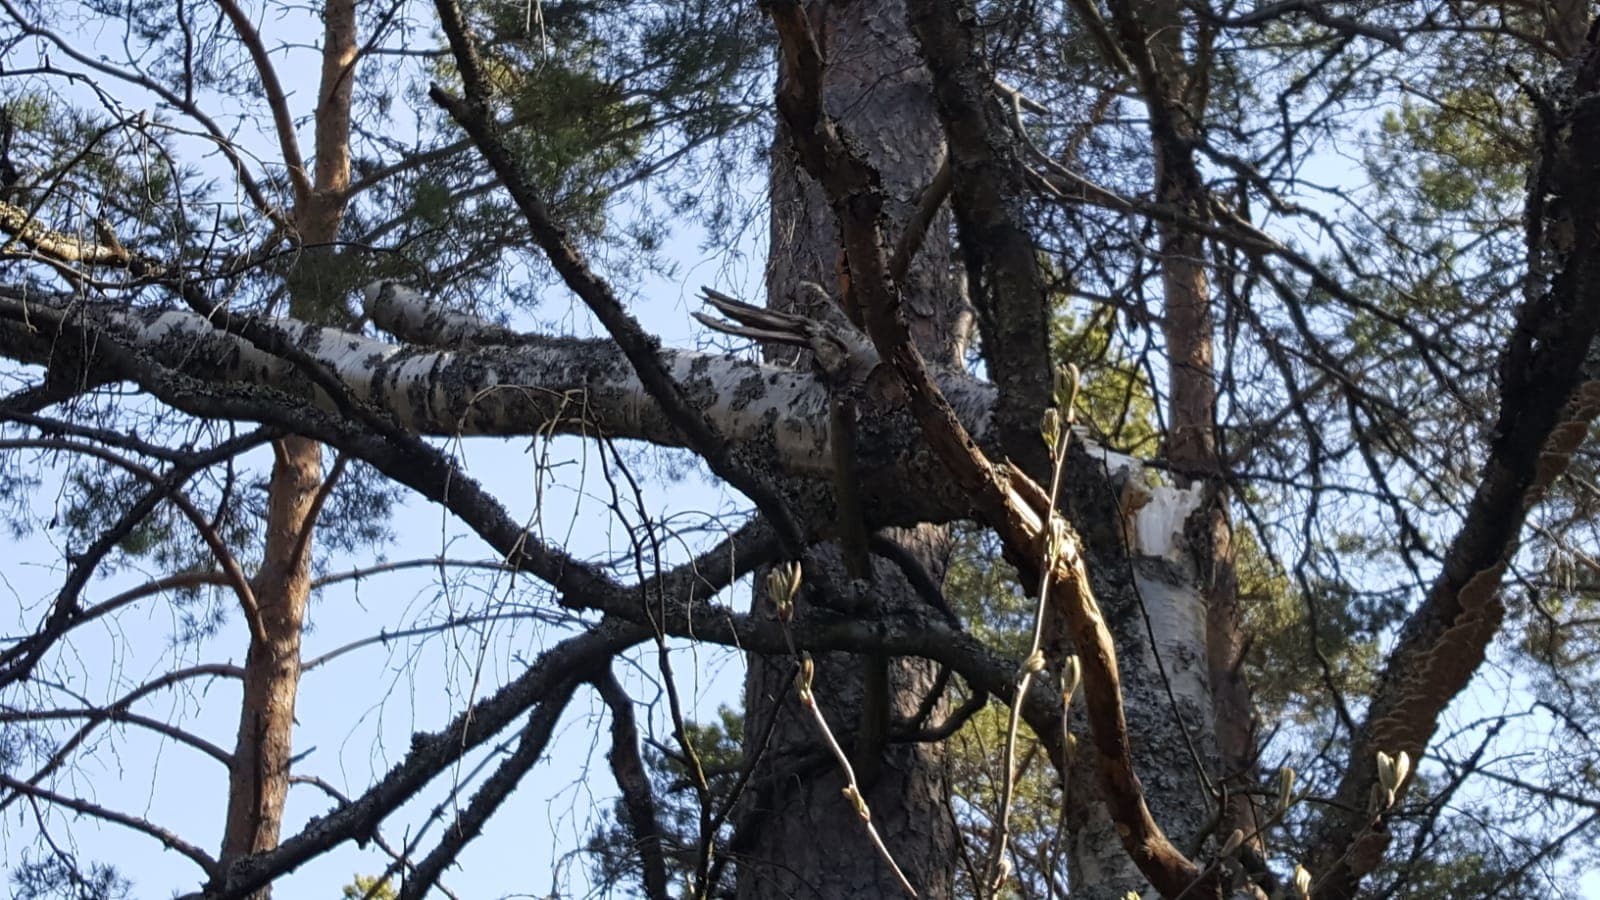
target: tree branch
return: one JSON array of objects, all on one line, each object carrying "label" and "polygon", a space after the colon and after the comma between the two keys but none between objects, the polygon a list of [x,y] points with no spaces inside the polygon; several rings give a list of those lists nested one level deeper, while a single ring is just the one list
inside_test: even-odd
[{"label": "tree branch", "polygon": [[616,653],[649,637],[649,630],[641,626],[609,620],[544,652],[522,675],[460,715],[442,732],[413,734],[411,751],[374,786],[351,802],[308,824],[301,832],[282,841],[277,848],[241,858],[207,885],[203,894],[190,894],[188,900],[234,900],[245,896],[327,850],[349,840],[366,840],[386,817],[457,760],[498,733],[529,708],[571,691],[573,672],[604,664]]},{"label": "tree branch", "polygon": [[174,833],[147,820],[112,810],[84,800],[64,795],[20,781],[0,772],[0,786],[19,794],[37,799],[83,815],[126,827],[156,839],[165,846],[189,858],[209,875],[218,869],[218,863],[202,850],[179,837]]},{"label": "tree branch", "polygon": [[259,34],[243,9],[233,0],[217,0],[250,56],[269,106],[280,150],[295,192],[297,205],[306,203],[312,192],[312,184],[301,155],[294,125],[283,89]]},{"label": "tree branch", "polygon": [[1378,864],[1389,841],[1388,832],[1377,828],[1368,799],[1378,776],[1375,754],[1405,752],[1420,759],[1447,704],[1469,684],[1506,614],[1499,594],[1505,572],[1519,547],[1526,515],[1571,461],[1600,413],[1600,356],[1600,295],[1592,287],[1600,281],[1600,46],[1592,41],[1573,71],[1565,107],[1540,125],[1544,149],[1530,189],[1530,234],[1543,237],[1529,248],[1532,289],[1521,304],[1500,367],[1500,409],[1488,458],[1461,527],[1450,544],[1443,568],[1421,605],[1405,620],[1398,644],[1385,663],[1363,727],[1352,742],[1344,776],[1312,843],[1321,849],[1312,862],[1318,900],[1354,897],[1362,877]]},{"label": "tree branch", "polygon": [[539,703],[522,732],[517,748],[498,766],[446,829],[439,843],[407,876],[401,885],[400,900],[420,900],[435,886],[444,869],[453,863],[467,843],[480,834],[487,820],[500,806],[544,753],[558,721],[579,681],[572,679],[554,687]]},{"label": "tree branch", "polygon": [[525,176],[520,165],[502,143],[488,111],[489,93],[472,38],[467,34],[461,10],[452,0],[436,0],[443,27],[457,60],[466,91],[466,101],[458,100],[436,85],[430,88],[430,97],[450,114],[469,134],[527,220],[532,235],[563,280],[589,307],[628,359],[646,390],[714,472],[751,498],[772,521],[791,556],[797,558],[804,544],[803,531],[783,499],[766,479],[734,458],[725,440],[662,362],[658,340],[647,334],[604,281],[594,274],[555,222]]},{"label": "tree branch", "polygon": [[[632,707],[633,701],[609,670],[592,682],[612,714],[611,748],[607,756],[622,796],[627,828],[639,857],[645,894],[651,900],[668,900],[670,894],[656,801],[646,768],[638,750],[638,734]],[[715,835],[702,835],[702,840],[713,840]]]}]

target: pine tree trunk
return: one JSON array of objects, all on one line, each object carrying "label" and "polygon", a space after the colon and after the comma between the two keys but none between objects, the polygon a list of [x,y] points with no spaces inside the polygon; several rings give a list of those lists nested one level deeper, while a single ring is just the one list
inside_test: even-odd
[{"label": "pine tree trunk", "polygon": [[[274,463],[268,487],[268,508],[263,563],[253,582],[258,622],[252,633],[244,670],[242,708],[230,773],[228,804],[221,859],[225,863],[278,845],[289,784],[295,707],[301,670],[300,647],[310,589],[312,534],[323,488],[322,447],[314,441],[290,436],[274,444]],[[305,246],[290,285],[290,316],[318,323],[329,318],[329,298],[316,289],[318,265],[333,251],[325,245],[335,241],[346,206],[350,174],[349,134],[356,51],[355,0],[330,0],[324,10],[323,59],[316,115],[315,176],[297,192],[293,221]],[[258,898],[270,897],[270,888],[255,892]]]},{"label": "pine tree trunk", "polygon": [[[840,794],[844,783],[835,763],[822,754],[817,728],[793,697],[793,662],[752,655],[746,689],[746,741],[757,742],[775,714],[778,722],[763,752],[758,784],[741,816],[740,897],[903,897],[903,890],[875,851],[853,806]],[[809,13],[828,64],[825,84],[826,106],[879,170],[891,202],[889,235],[896,237],[940,166],[943,141],[928,82],[900,2],[813,5]],[[893,744],[862,768],[872,819],[897,863],[923,898],[950,897],[959,842],[950,807],[946,751],[941,744]],[[837,301],[848,274],[840,272],[838,226],[821,192],[794,160],[787,133],[781,126],[774,145],[772,172],[772,239],[768,270],[769,306],[796,309],[802,282],[818,283]],[[925,356],[942,365],[959,364],[970,330],[969,318],[952,262],[948,213],[935,219],[905,285],[914,334]],[[844,653],[817,657],[815,694],[834,733],[850,748],[859,729],[868,670],[883,662]],[[891,717],[910,718],[933,687],[936,670],[929,662],[900,659],[889,661]],[[924,526],[884,534],[911,552],[937,583],[942,580],[951,544],[946,527]],[[901,571],[874,556],[871,594],[879,602],[919,602]],[[826,583],[845,586],[850,580],[837,548],[823,548],[807,557],[808,572],[827,572]],[[804,366],[792,350],[779,350],[772,357]],[[801,602],[836,603],[840,599],[802,593]]]}]

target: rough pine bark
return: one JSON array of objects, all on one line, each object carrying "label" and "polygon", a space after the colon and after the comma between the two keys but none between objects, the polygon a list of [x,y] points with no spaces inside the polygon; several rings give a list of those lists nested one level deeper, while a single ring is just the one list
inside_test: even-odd
[{"label": "rough pine bark", "polygon": [[[756,791],[743,813],[739,875],[740,897],[903,897],[902,889],[873,849],[853,806],[840,794],[844,782],[835,765],[823,756],[816,727],[794,699],[792,662],[752,655],[746,689],[747,740],[758,741],[774,715],[780,717],[768,746],[746,748],[763,754]],[[825,81],[825,106],[881,173],[890,204],[888,233],[896,239],[941,165],[943,141],[926,74],[909,31],[901,2],[864,4],[813,3],[808,11],[828,65]],[[873,823],[921,897],[950,897],[959,841],[950,809],[946,749],[940,744],[890,743],[880,758],[860,760]],[[836,303],[848,289],[836,220],[821,191],[795,160],[786,130],[780,127],[773,149],[771,247],[767,276],[769,305],[796,311],[815,301],[815,294],[800,287],[807,281],[821,286]],[[904,284],[914,336],[927,359],[944,366],[958,365],[970,333],[970,317],[952,261],[949,214],[943,211],[934,221]],[[832,728],[847,747],[855,745],[869,670],[884,661],[847,654],[826,654],[816,658],[815,694]],[[889,662],[890,718],[911,718],[934,685],[934,665],[920,660],[897,659]],[[884,533],[911,553],[937,583],[942,580],[950,548],[948,528],[926,525]],[[901,571],[881,558],[871,558],[871,589],[855,592],[874,603],[920,603]],[[851,581],[836,545],[826,545],[807,555],[807,572],[827,573],[815,582],[844,587]],[[848,599],[804,591],[800,602],[848,606]],[[805,367],[793,350],[779,349],[770,356]],[[766,597],[757,596],[757,609],[770,608]]]}]

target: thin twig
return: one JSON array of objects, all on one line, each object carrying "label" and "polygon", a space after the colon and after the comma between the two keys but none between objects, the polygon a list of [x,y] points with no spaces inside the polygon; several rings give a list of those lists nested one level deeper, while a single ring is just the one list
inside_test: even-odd
[{"label": "thin twig", "polygon": [[807,709],[846,780],[845,796],[853,805],[877,852],[895,876],[906,895],[913,898],[918,897],[918,893],[894,858],[871,819],[871,813],[847,754],[838,743],[816,701],[810,685],[811,662],[808,656],[802,665],[799,698],[802,705]]},{"label": "thin twig", "polygon": [[[1009,837],[1009,816],[1019,773],[1015,769],[1014,757],[1024,699],[1034,674],[1043,669],[1043,644],[1052,577],[1062,549],[1052,527],[1045,530],[1046,547],[1044,572],[1040,580],[1031,645],[1028,656],[1021,669],[1018,689],[1011,705],[1003,750],[1001,795],[996,822],[996,833],[985,868],[984,887],[997,892],[1003,879],[1001,864]],[[1070,393],[1065,402],[1065,409],[1053,408],[1057,416],[1047,416],[1047,442],[1054,458],[1047,515],[1054,519],[1056,503],[1075,419],[1074,407],[1079,389],[1079,374],[1076,367],[1069,367]]]}]

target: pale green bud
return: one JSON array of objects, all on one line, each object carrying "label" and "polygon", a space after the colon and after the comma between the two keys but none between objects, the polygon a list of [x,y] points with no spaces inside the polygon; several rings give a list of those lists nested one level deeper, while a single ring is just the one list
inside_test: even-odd
[{"label": "pale green bud", "polygon": [[1061,416],[1056,408],[1050,407],[1045,410],[1041,418],[1041,436],[1049,449],[1054,452],[1059,444],[1061,432]]},{"label": "pale green bud", "polygon": [[1310,872],[1302,865],[1297,863],[1293,875],[1293,883],[1299,897],[1308,897],[1312,884],[1312,877]]}]

